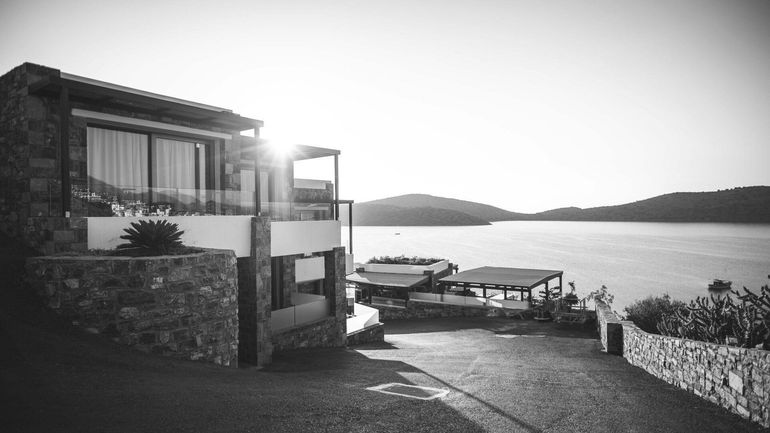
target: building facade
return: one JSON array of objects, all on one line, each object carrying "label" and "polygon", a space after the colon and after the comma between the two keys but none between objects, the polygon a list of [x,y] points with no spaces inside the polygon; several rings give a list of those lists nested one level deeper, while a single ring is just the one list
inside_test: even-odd
[{"label": "building facade", "polygon": [[[242,363],[269,364],[275,343],[276,350],[321,346],[345,345],[345,263],[353,261],[345,255],[340,236],[337,164],[338,150],[298,145],[289,152],[276,152],[258,136],[263,122],[238,115],[229,110],[72,75],[47,67],[26,63],[0,77],[0,231],[8,237],[18,240],[43,255],[92,249],[111,249],[121,242],[122,230],[138,219],[166,219],[179,225],[186,245],[234,250],[238,260],[239,356]],[[297,161],[323,157],[333,162],[335,182],[294,179],[294,165]]]}]

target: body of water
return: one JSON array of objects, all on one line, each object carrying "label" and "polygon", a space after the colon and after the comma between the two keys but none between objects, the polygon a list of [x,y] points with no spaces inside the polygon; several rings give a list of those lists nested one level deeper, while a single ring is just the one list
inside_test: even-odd
[{"label": "body of water", "polygon": [[[563,270],[565,291],[568,281],[575,281],[580,297],[605,284],[615,296],[613,307],[618,311],[635,300],[651,295],[670,294],[673,298],[688,301],[699,295],[708,295],[707,284],[715,278],[731,280],[734,288],[746,287],[757,290],[770,281],[770,225],[706,223],[557,222],[545,221],[494,222],[491,226],[445,227],[354,227],[353,248],[356,262],[364,262],[373,256],[398,255],[446,258],[459,266],[461,271],[482,266],[495,266]],[[343,237],[346,247],[348,236],[347,227],[343,227]]]}]

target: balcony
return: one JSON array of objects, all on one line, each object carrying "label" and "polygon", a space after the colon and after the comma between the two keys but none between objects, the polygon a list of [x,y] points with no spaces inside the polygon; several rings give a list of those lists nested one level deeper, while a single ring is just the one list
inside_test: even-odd
[{"label": "balcony", "polygon": [[331,301],[323,296],[295,293],[294,296],[296,302],[293,306],[286,308],[272,311],[270,320],[272,331],[275,332],[324,319],[331,316]]},{"label": "balcony", "polygon": [[227,215],[256,215],[256,194],[252,191],[239,191],[151,187],[131,185],[114,185],[95,187],[84,184],[73,184],[71,192],[72,216],[99,217],[184,216]]},{"label": "balcony", "polygon": [[271,256],[275,257],[280,256],[311,253],[315,252],[328,251],[341,246],[341,221],[328,220],[324,221],[271,221]]},{"label": "balcony", "polygon": [[142,220],[167,220],[172,223],[178,224],[179,229],[184,231],[182,239],[185,245],[204,248],[228,249],[234,251],[237,257],[249,256],[251,249],[251,222],[252,216],[241,216],[214,215],[210,216],[137,216],[120,218],[104,217],[93,217],[87,218],[88,239],[88,249],[113,249],[126,241],[119,238],[124,234],[123,229],[130,227],[130,223]]}]

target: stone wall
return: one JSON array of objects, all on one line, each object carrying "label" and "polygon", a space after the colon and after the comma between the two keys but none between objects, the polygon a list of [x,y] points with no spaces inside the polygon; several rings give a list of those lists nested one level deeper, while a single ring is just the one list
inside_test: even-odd
[{"label": "stone wall", "polygon": [[[628,362],[673,385],[677,386],[766,427],[770,427],[770,352],[758,349],[747,349],[651,334],[641,330],[631,322],[621,321],[607,308],[597,308],[598,322],[620,323],[622,338],[622,355]],[[602,336],[603,341],[612,337]]]},{"label": "stone wall", "polygon": [[26,268],[31,285],[55,313],[88,331],[108,336],[115,341],[144,351],[177,358],[206,361],[227,366],[238,366],[238,287],[236,261],[233,251],[209,250],[199,253],[176,256],[142,257],[90,256],[49,256],[28,258]]},{"label": "stone wall", "polygon": [[[50,247],[44,252],[53,252],[53,235],[41,234],[36,230],[39,222],[28,228],[28,218],[33,218],[64,217],[61,205],[61,171],[59,162],[60,140],[58,130],[59,116],[58,103],[52,103],[46,98],[29,95],[29,86],[45,77],[58,76],[58,71],[26,62],[0,77],[0,230],[10,237],[21,241],[43,253],[42,242],[48,242]],[[61,223],[55,230],[62,231]],[[27,237],[28,233],[32,235],[31,242]]]},{"label": "stone wall", "polygon": [[379,310],[379,316],[381,321],[411,319],[441,318],[450,317],[504,317],[510,313],[502,309],[496,308],[469,306],[447,304],[409,300],[404,308],[380,305],[369,305]]},{"label": "stone wall", "polygon": [[325,319],[274,333],[272,337],[272,344],[274,353],[307,348],[317,348],[340,347],[344,345],[344,342],[341,343],[338,335],[338,325],[336,319],[331,316]]},{"label": "stone wall", "polygon": [[370,343],[384,342],[385,328],[384,323],[378,323],[353,333],[347,335],[347,345],[352,346]]},{"label": "stone wall", "polygon": [[268,217],[253,217],[251,224],[251,236],[252,242],[251,253],[249,257],[238,258],[238,274],[239,292],[238,296],[239,316],[239,355],[240,361],[254,365],[268,365],[272,359],[272,351],[270,319],[271,307],[271,259],[270,255],[271,235],[271,225]]},{"label": "stone wall", "polygon": [[607,353],[618,355],[623,354],[623,330],[621,320],[613,313],[611,309],[606,303],[597,300],[595,303],[596,305],[597,326],[602,346]]}]

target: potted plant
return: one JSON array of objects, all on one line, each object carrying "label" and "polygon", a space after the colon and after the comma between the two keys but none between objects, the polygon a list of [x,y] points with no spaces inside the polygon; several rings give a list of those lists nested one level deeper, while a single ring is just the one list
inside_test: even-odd
[{"label": "potted plant", "polygon": [[571,308],[579,303],[579,299],[576,293],[576,289],[574,281],[568,282],[571,289],[571,291],[567,294],[562,297],[564,304]]}]

